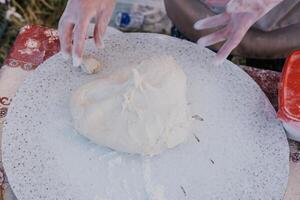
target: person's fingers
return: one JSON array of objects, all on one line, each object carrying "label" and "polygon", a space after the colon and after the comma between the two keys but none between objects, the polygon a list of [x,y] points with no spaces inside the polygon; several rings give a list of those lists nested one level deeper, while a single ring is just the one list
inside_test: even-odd
[{"label": "person's fingers", "polygon": [[94,31],[94,41],[97,47],[100,48],[102,43],[100,35],[101,30],[100,21],[100,17],[97,17],[96,20]]},{"label": "person's fingers", "polygon": [[103,40],[103,36],[106,29],[106,25],[104,13],[103,13],[98,17],[97,18],[97,19],[94,32],[94,37],[96,45],[99,48],[104,48]]},{"label": "person's fingers", "polygon": [[224,13],[210,17],[202,19],[198,21],[194,24],[194,29],[198,30],[207,29],[220,26],[227,24],[230,19],[230,17],[227,13]]},{"label": "person's fingers", "polygon": [[104,48],[103,37],[107,28],[111,15],[112,14],[108,11],[104,11],[97,19],[94,32],[94,37],[96,45],[100,48]]},{"label": "person's fingers", "polygon": [[71,55],[72,45],[72,38],[74,26],[74,24],[62,18],[59,23],[58,29],[60,42],[60,47],[62,55],[66,58],[67,58]]},{"label": "person's fingers", "polygon": [[227,39],[228,31],[227,32],[227,27],[226,27],[222,29],[201,38],[197,41],[197,44],[204,47],[209,46],[210,46],[219,42],[221,42]]},{"label": "person's fingers", "polygon": [[215,57],[214,62],[215,64],[219,64],[223,62],[230,54],[232,50],[236,48],[242,40],[245,35],[250,28],[253,24],[254,23],[253,16],[246,13],[244,14],[239,13],[232,16],[232,20],[226,27],[229,32],[227,33],[228,37],[227,41],[224,44],[218,52],[217,56]]},{"label": "person's fingers", "polygon": [[221,62],[225,60],[230,54],[233,49],[236,48],[241,41],[242,39],[242,37],[237,37],[231,36],[224,44],[220,49],[217,54],[215,61],[219,61]]},{"label": "person's fingers", "polygon": [[90,21],[90,17],[86,17],[84,18],[79,20],[79,21],[75,26],[74,34],[73,39],[73,49],[72,53],[73,65],[75,67],[77,67],[81,65],[84,47],[85,40],[89,23]]},{"label": "person's fingers", "polygon": [[239,23],[238,26],[236,24],[235,26],[231,24],[227,27],[230,31],[231,29],[231,33],[229,37],[222,47],[219,50],[215,59],[215,63],[220,63],[224,61],[230,54],[233,49],[237,47],[242,40],[244,36],[251,26],[249,20],[243,20],[244,23]]}]

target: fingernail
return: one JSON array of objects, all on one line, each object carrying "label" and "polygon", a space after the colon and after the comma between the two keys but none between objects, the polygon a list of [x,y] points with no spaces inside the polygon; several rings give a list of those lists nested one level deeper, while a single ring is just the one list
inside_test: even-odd
[{"label": "fingernail", "polygon": [[194,29],[197,30],[201,29],[202,23],[201,21],[197,21],[193,26]]},{"label": "fingernail", "polygon": [[64,60],[68,60],[70,57],[70,55],[66,52],[62,51],[60,52],[62,56],[62,57]]},{"label": "fingernail", "polygon": [[204,41],[201,39],[200,38],[197,42],[198,45],[202,47],[203,47],[207,46],[205,45],[205,41]]},{"label": "fingernail", "polygon": [[223,64],[224,60],[225,59],[221,59],[216,56],[212,59],[212,64],[216,66],[218,66],[222,64]]},{"label": "fingernail", "polygon": [[79,67],[80,66],[82,62],[82,58],[79,57],[75,55],[72,56],[73,66],[75,67]]},{"label": "fingernail", "polygon": [[197,25],[197,21],[193,26],[194,29],[198,30]]}]

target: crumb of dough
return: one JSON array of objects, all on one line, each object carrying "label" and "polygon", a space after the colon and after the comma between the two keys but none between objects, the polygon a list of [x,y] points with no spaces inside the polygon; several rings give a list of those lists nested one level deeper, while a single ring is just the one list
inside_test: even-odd
[{"label": "crumb of dough", "polygon": [[101,69],[101,65],[99,61],[93,56],[91,55],[86,55],[88,56],[84,56],[83,59],[81,66],[81,68],[85,73],[90,74],[94,74],[100,71]]}]

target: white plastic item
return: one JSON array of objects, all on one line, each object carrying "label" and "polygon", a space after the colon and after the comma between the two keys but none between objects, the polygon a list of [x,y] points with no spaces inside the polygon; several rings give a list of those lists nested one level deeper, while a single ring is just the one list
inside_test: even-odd
[{"label": "white plastic item", "polygon": [[144,16],[142,13],[136,12],[128,12],[122,11],[124,12],[118,12],[115,18],[115,25],[121,30],[125,30],[123,31],[130,30],[137,30],[141,28],[143,24],[144,20]]}]

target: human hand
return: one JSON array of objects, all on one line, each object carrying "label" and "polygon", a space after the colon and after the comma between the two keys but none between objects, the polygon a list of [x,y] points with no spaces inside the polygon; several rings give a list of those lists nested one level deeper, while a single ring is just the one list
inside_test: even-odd
[{"label": "human hand", "polygon": [[61,48],[61,52],[66,56],[72,55],[73,66],[77,67],[81,65],[84,48],[84,45],[87,33],[88,26],[92,18],[95,17],[96,21],[94,32],[94,40],[97,47],[103,46],[102,39],[105,32],[114,8],[115,4],[115,0],[69,0],[66,7],[64,12],[59,22],[59,26],[58,28]]},{"label": "human hand", "polygon": [[226,41],[220,49],[217,55],[214,59],[214,64],[219,64],[223,62],[228,56],[233,49],[238,46],[241,41],[246,33],[252,25],[283,0],[206,0],[205,3],[210,6],[226,6],[226,10],[222,13],[218,15],[206,18],[198,21],[194,24],[194,28],[197,30],[220,27],[222,28],[213,33],[210,34],[199,39],[197,43],[202,46],[209,46],[215,44],[219,42]]}]

